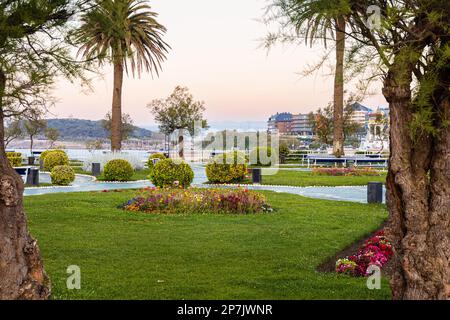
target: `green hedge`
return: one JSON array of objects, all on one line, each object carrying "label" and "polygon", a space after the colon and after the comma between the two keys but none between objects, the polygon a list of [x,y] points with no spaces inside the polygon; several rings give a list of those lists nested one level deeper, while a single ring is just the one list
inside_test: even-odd
[{"label": "green hedge", "polygon": [[165,159],[158,162],[154,167],[150,174],[151,181],[155,186],[163,188],[168,187],[173,187],[178,185],[184,188],[186,188],[190,186],[194,178],[194,174],[191,168],[187,163],[183,162],[177,164],[171,159]]},{"label": "green hedge", "polygon": [[20,167],[22,164],[22,154],[17,152],[7,152],[6,155],[11,166],[14,167]]},{"label": "green hedge", "polygon": [[207,164],[206,169],[206,174],[209,182],[214,183],[234,183],[241,182],[245,179],[247,171],[247,166],[245,157],[243,154],[236,152],[230,152],[230,153],[219,155],[215,157]]},{"label": "green hedge", "polygon": [[73,182],[75,179],[75,173],[72,167],[71,167],[67,165],[62,165],[58,166],[55,166],[52,170],[50,175],[51,177],[52,184],[57,185],[66,186]]},{"label": "green hedge", "polygon": [[49,171],[51,172],[54,167],[58,166],[69,165],[69,159],[67,155],[64,151],[58,150],[53,150],[46,153],[45,154],[43,159],[44,163],[44,170]]},{"label": "green hedge", "polygon": [[121,159],[115,159],[111,160],[105,165],[103,175],[104,179],[108,181],[129,181],[134,174],[134,170],[132,166],[128,161]]}]

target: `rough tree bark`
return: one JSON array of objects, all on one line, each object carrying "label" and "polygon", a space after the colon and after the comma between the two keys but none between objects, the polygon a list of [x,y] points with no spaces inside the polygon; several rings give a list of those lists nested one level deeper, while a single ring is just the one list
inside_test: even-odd
[{"label": "rough tree bark", "polygon": [[346,22],[344,17],[340,17],[336,19],[337,28],[336,33],[336,65],[334,87],[334,112],[333,147],[333,153],[336,157],[340,157],[344,155],[344,120],[343,116],[344,104],[344,69],[345,41],[345,34]]},{"label": "rough tree bark", "polygon": [[11,167],[7,159],[3,142],[4,136],[4,122],[2,104],[1,98],[4,94],[6,79],[2,71],[0,69],[0,300],[7,299],[48,299],[50,295],[50,284],[44,270],[37,241],[33,239],[28,232],[26,218],[23,207],[23,192],[24,188],[22,179]]},{"label": "rough tree bark", "polygon": [[[436,136],[428,135],[419,137],[417,141],[412,141],[410,124],[413,116],[411,85],[412,79],[412,63],[407,66],[400,60],[393,63],[384,82],[383,93],[389,103],[390,109],[390,162],[387,183],[387,198],[390,215],[386,231],[395,248],[394,265],[394,274],[390,282],[394,299],[450,299],[449,267],[450,255],[449,228],[450,206],[450,127],[445,125],[450,118],[449,86],[439,95],[441,98],[435,109],[436,125],[439,130]],[[450,79],[447,72],[447,84]]]},{"label": "rough tree bark", "polygon": [[113,98],[112,105],[111,128],[111,147],[112,151],[120,151],[122,143],[122,97],[123,75],[123,65],[121,61],[114,62],[114,81]]}]

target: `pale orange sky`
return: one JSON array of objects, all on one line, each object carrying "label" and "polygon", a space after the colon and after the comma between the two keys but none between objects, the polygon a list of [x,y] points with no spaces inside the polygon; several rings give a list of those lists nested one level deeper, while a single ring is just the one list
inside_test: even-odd
[{"label": "pale orange sky", "polygon": [[[267,27],[258,20],[263,16],[266,0],[230,0],[226,1],[212,0],[151,0],[152,9],[159,13],[158,21],[167,27],[168,32],[165,38],[172,48],[159,79],[146,74],[139,79],[125,78],[123,96],[123,112],[130,114],[136,124],[147,126],[154,125],[152,117],[146,106],[152,99],[167,97],[176,85],[188,86],[196,99],[205,101],[207,109],[206,116],[209,121],[264,121],[273,113],[286,111],[296,113],[312,111],[327,104],[332,98],[333,78],[325,75],[329,70],[307,78],[301,78],[298,74],[309,64],[313,63],[321,54],[321,48],[312,49],[305,46],[279,46],[271,50],[269,54],[263,49],[259,48],[260,40],[267,34]],[[54,117],[72,117],[97,120],[103,118],[111,107],[112,81],[111,68],[107,67],[103,69],[104,77],[93,82],[95,92],[85,94],[79,85],[60,81],[54,94],[60,100],[52,111]],[[364,101],[367,106],[372,107],[387,104],[381,95],[375,95]]]}]

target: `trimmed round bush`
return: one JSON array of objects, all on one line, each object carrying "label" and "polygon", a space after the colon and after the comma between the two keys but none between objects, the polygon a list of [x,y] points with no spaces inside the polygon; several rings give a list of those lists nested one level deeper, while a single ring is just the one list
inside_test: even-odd
[{"label": "trimmed round bush", "polygon": [[158,162],[154,167],[150,174],[150,178],[152,183],[156,186],[161,188],[181,186],[181,187],[185,188],[189,187],[192,182],[194,177],[194,173],[191,168],[186,162],[182,162],[178,164],[171,159],[165,159]]},{"label": "trimmed round bush", "polygon": [[49,171],[51,172],[54,167],[58,166],[69,165],[69,159],[67,155],[64,151],[56,150],[55,151],[51,151],[45,154],[44,159],[43,157],[44,163],[44,170]]},{"label": "trimmed round bush", "polygon": [[9,162],[12,167],[20,167],[22,164],[22,154],[17,152],[7,152],[6,154]]},{"label": "trimmed round bush", "polygon": [[[258,166],[271,166],[276,164],[273,160],[277,159],[277,157],[274,153],[274,152],[271,147],[257,147],[251,151],[249,159],[251,165]],[[265,155],[263,159],[260,158],[260,154],[261,154]],[[265,163],[268,161],[266,160],[270,160],[269,163]]]},{"label": "trimmed round bush", "polygon": [[154,159],[158,159],[162,160],[166,159],[166,156],[164,154],[160,153],[155,153],[150,156],[148,160],[147,165],[151,172],[153,169],[154,165],[152,160]]},{"label": "trimmed round bush", "polygon": [[52,184],[56,185],[65,186],[66,186],[72,183],[75,179],[75,173],[72,167],[71,167],[67,165],[61,165],[59,166],[55,166],[52,170],[50,175],[51,177]]},{"label": "trimmed round bush", "polygon": [[134,170],[132,166],[128,161],[121,159],[114,159],[107,162],[104,168],[103,175],[104,179],[108,181],[129,181],[134,174]]},{"label": "trimmed round bush", "polygon": [[215,157],[207,164],[206,169],[206,174],[209,182],[214,183],[231,183],[242,182],[245,178],[247,171],[247,167],[244,155],[240,153],[236,152],[230,152],[230,153],[219,155]]},{"label": "trimmed round bush", "polygon": [[60,153],[66,154],[67,153],[63,150],[58,149],[55,149],[51,150],[47,150],[43,151],[40,155],[40,159],[43,159],[44,160],[46,156],[47,155],[51,153],[59,152]]}]

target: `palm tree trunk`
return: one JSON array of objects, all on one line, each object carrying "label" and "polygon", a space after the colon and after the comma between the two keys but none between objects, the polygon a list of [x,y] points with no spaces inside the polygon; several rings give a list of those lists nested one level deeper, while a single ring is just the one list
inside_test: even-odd
[{"label": "palm tree trunk", "polygon": [[111,151],[120,151],[122,142],[122,97],[123,75],[123,65],[121,61],[119,61],[114,63],[114,83],[113,98],[112,107],[111,130]]},{"label": "palm tree trunk", "polygon": [[344,130],[343,125],[344,117],[343,119],[344,99],[344,70],[345,38],[345,27],[346,25],[345,18],[340,17],[336,19],[337,28],[336,33],[336,68],[335,72],[334,95],[334,118],[333,153],[336,157],[340,157],[344,155]]},{"label": "palm tree trunk", "polygon": [[21,177],[13,170],[8,161],[5,150],[4,142],[4,121],[2,105],[2,98],[4,93],[6,80],[4,74],[0,69],[0,300],[27,299],[48,299],[50,295],[50,286],[49,281],[45,273],[39,250],[37,243],[28,233],[27,222],[23,207],[23,194],[24,186]]}]

